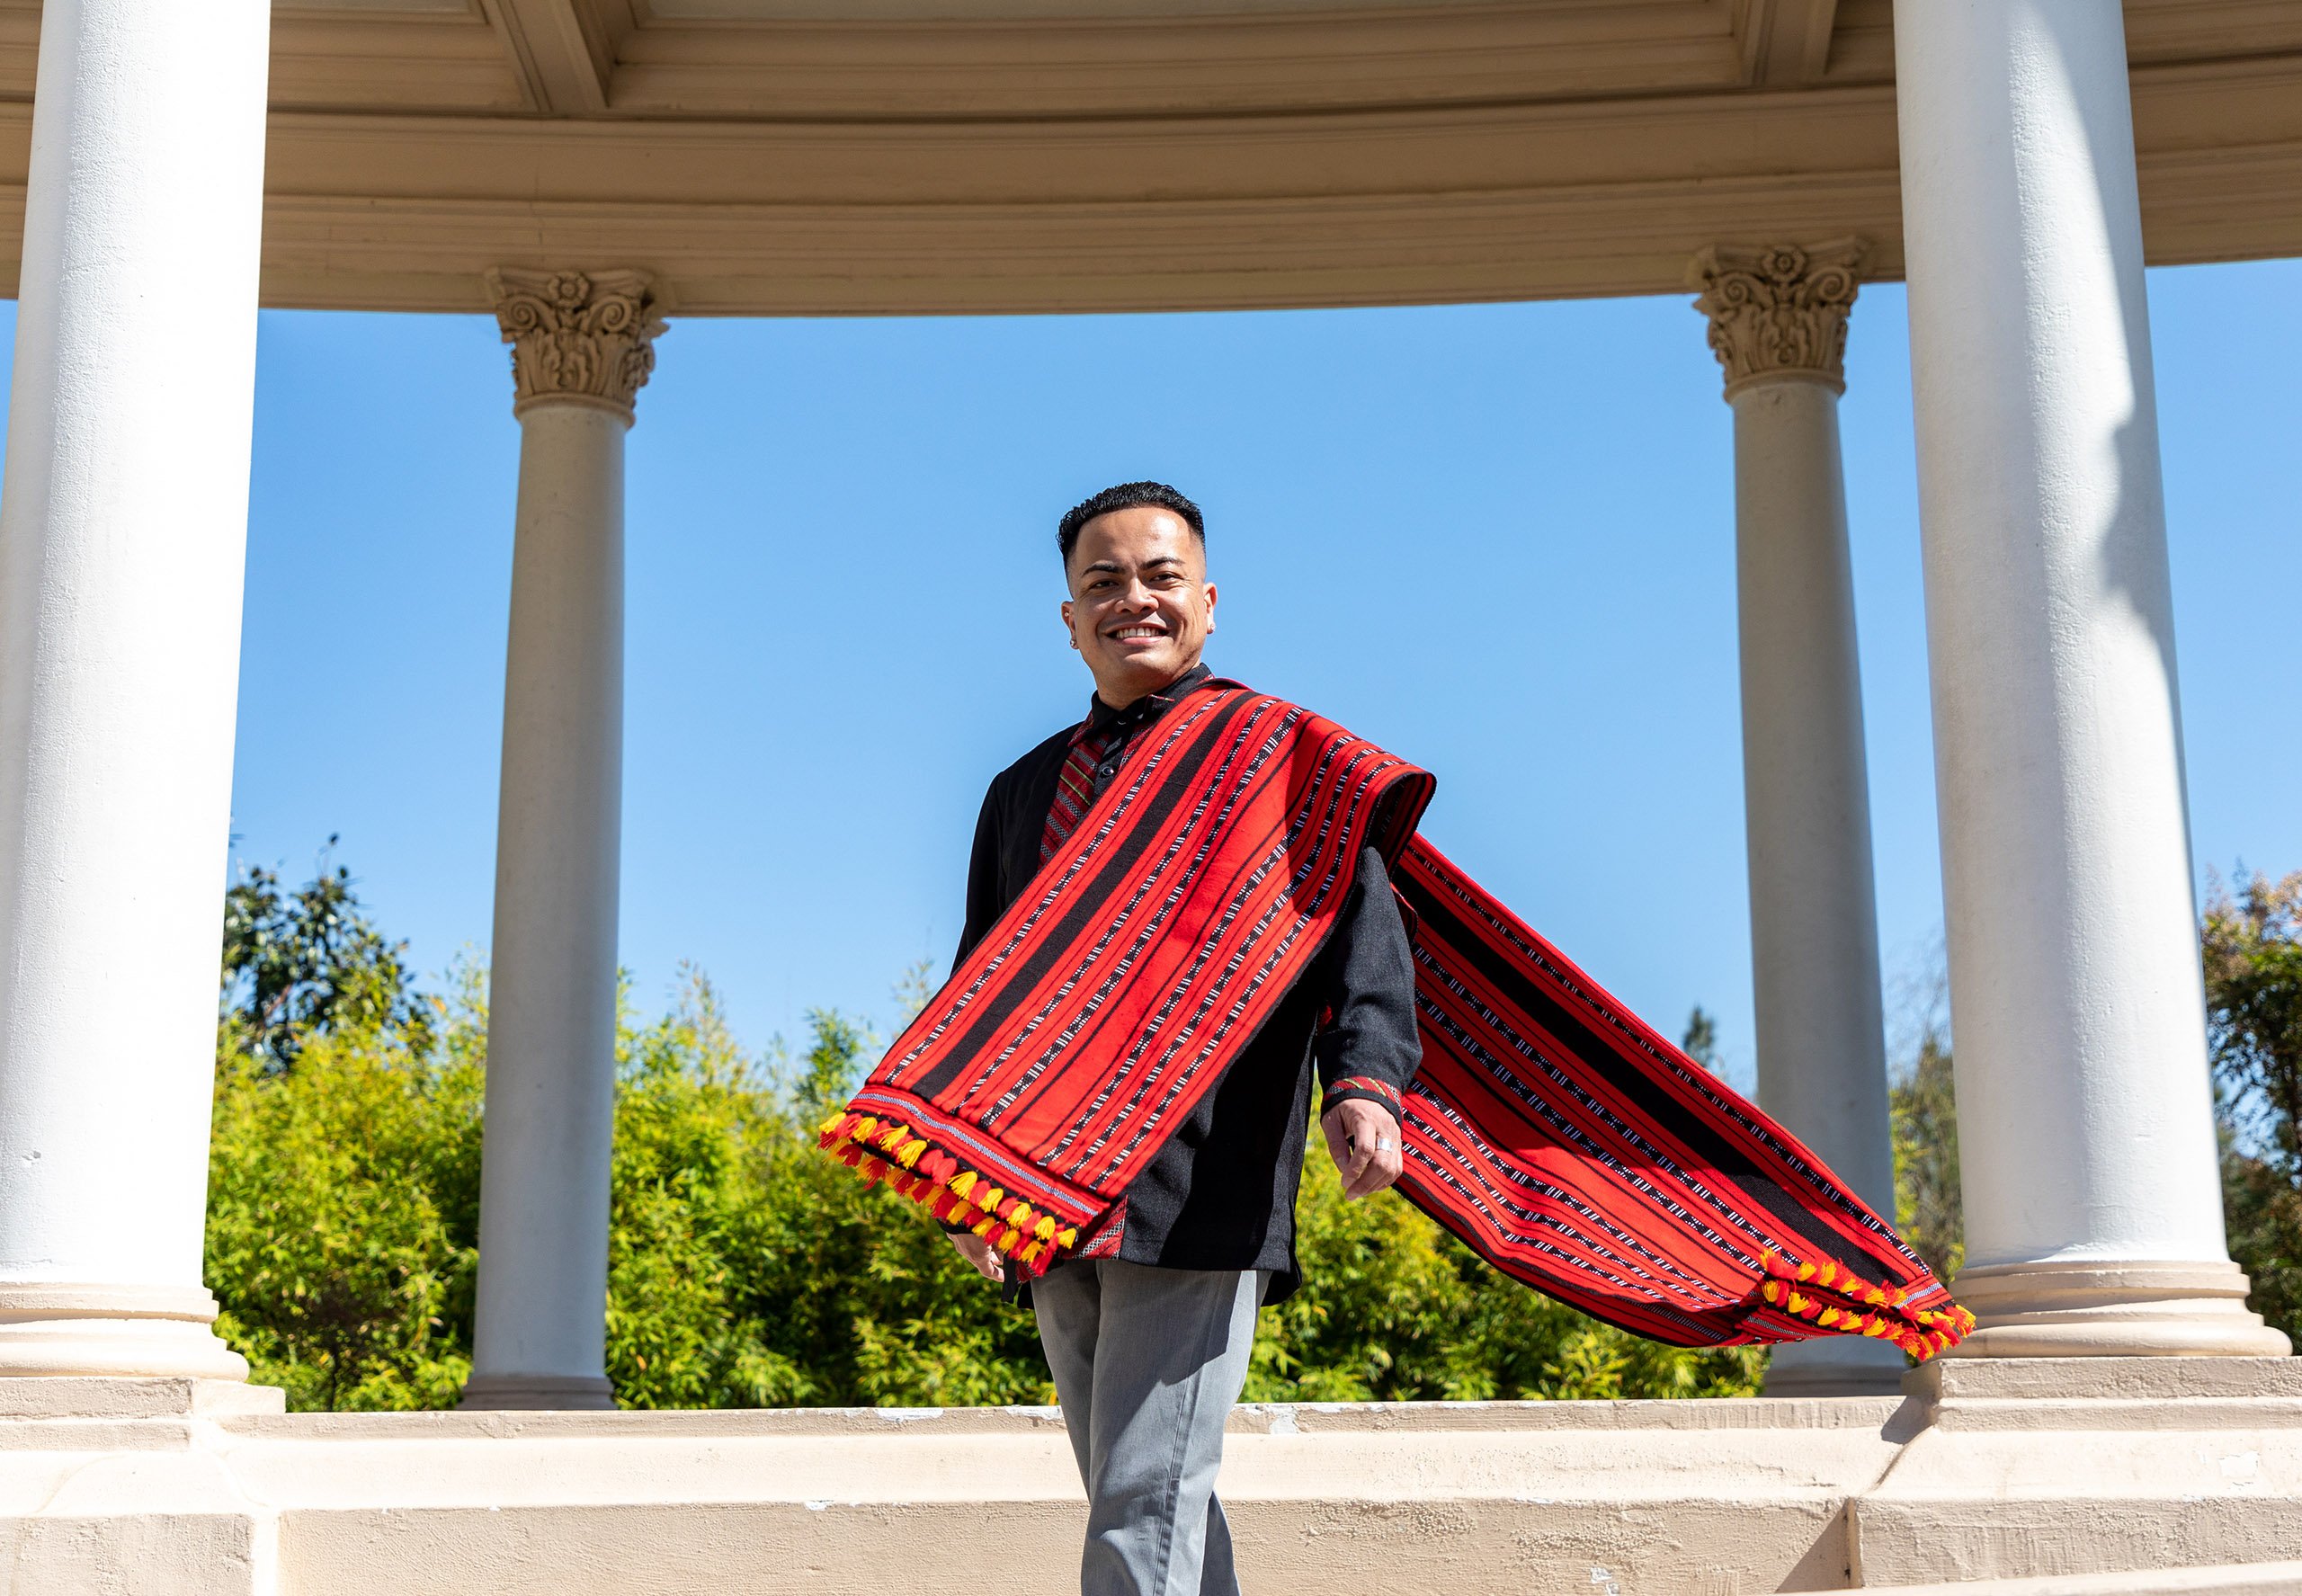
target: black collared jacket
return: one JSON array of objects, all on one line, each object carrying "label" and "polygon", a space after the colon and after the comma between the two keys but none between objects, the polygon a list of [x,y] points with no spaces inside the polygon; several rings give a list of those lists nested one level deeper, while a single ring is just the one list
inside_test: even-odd
[{"label": "black collared jacket", "polygon": [[[1267,1303],[1280,1301],[1300,1284],[1294,1248],[1295,1212],[1307,1124],[1314,1062],[1325,1090],[1321,1110],[1357,1096],[1392,1108],[1380,1093],[1332,1083],[1367,1078],[1403,1090],[1420,1065],[1412,950],[1380,855],[1369,848],[1326,945],[1219,1082],[1128,1189],[1128,1215],[1119,1256],[1129,1262],[1173,1268],[1273,1271]],[[994,778],[984,802],[972,849],[960,958],[978,941],[1039,871],[1040,839],[1075,728],[1066,727]],[[1098,793],[1114,774],[1128,745],[1209,673],[1200,664],[1172,685],[1119,711],[1091,697],[1089,725],[1121,735],[1097,771]]]}]

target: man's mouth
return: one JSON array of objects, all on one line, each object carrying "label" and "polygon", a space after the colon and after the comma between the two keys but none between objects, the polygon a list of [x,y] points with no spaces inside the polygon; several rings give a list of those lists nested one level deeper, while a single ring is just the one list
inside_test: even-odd
[{"label": "man's mouth", "polygon": [[1145,640],[1163,638],[1166,635],[1165,628],[1145,624],[1138,624],[1115,629],[1109,634],[1115,641]]}]

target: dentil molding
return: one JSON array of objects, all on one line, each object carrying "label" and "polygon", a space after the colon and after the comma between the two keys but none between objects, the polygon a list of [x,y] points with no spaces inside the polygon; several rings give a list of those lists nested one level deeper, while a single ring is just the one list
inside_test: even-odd
[{"label": "dentil molding", "polygon": [[574,402],[610,410],[630,423],[638,389],[646,384],[654,366],[653,339],[665,330],[660,297],[651,278],[637,270],[541,271],[495,267],[486,274],[504,341],[513,346],[516,414],[541,402]]},{"label": "dentil molding", "polygon": [[1709,318],[1709,342],[1725,370],[1727,398],[1755,381],[1789,378],[1822,382],[1842,393],[1847,321],[1867,253],[1865,240],[1851,237],[1804,247],[1781,245],[1761,246],[1715,245],[1699,252],[1692,269],[1693,285],[1703,290],[1694,307]]}]

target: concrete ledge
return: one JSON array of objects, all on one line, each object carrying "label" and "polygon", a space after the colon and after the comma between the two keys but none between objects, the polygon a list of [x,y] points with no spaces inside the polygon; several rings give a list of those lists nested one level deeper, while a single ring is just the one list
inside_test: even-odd
[{"label": "concrete ledge", "polygon": [[[1236,1410],[1220,1487],[1254,1589],[1377,1587],[1399,1593],[1734,1596],[1992,1576],[2074,1578],[2143,1568],[2197,1568],[2295,1546],[2302,1515],[2302,1369],[2284,1360],[2057,1360],[2059,1368],[1971,1363],[1920,1371],[1903,1397],[1668,1402],[1266,1405]],[[637,1596],[768,1588],[797,1596],[885,1596],[892,1568],[920,1583],[1027,1596],[1070,1596],[1084,1511],[1060,1416],[1050,1409],[285,1414],[266,1396],[174,1385],[0,1390],[0,1535],[19,1549],[18,1585],[52,1596],[151,1590],[174,1596],[364,1596],[382,1591]],[[2134,1590],[2280,1589],[2257,1584],[2135,1586]]]},{"label": "concrete ledge", "polygon": [[1955,1580],[1984,1574],[2062,1576],[2205,1566],[2302,1547],[2302,1361],[2263,1358],[2083,1358],[2022,1360],[1945,1360],[1913,1371],[1905,1387],[1923,1406],[1923,1425],[1878,1485],[1849,1501],[1855,1574],[1867,1585]]},{"label": "concrete ledge", "polygon": [[2195,1592],[2244,1593],[2247,1596],[2285,1596],[2302,1592],[2302,1561],[2071,1576],[1976,1581],[1921,1586],[1878,1587],[1882,1596],[2183,1596]]},{"label": "concrete ledge", "polygon": [[[262,1413],[229,1417],[222,1424],[234,1434],[286,1440],[423,1440],[596,1438],[627,1440],[712,1437],[799,1438],[902,1433],[909,1436],[1062,1434],[1064,1422],[1057,1407],[1017,1406],[1000,1408],[859,1408],[578,1412],[456,1411],[377,1413]],[[1914,1429],[1922,1406],[1907,1398],[1776,1399],[1771,1398],[1666,1401],[1240,1404],[1227,1422],[1228,1434],[1457,1433],[1614,1431]]]}]

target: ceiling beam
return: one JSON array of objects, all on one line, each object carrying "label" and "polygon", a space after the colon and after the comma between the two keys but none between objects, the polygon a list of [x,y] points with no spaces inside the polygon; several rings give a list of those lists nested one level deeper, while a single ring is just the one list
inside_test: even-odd
[{"label": "ceiling beam", "polygon": [[1740,49],[1744,83],[1753,86],[1784,87],[1819,82],[1826,67],[1838,0],[1738,0],[1734,14],[1736,42]]},{"label": "ceiling beam", "polygon": [[523,81],[533,109],[553,115],[587,115],[605,111],[610,104],[611,80],[620,46],[634,22],[628,0],[484,0],[487,15]]}]

